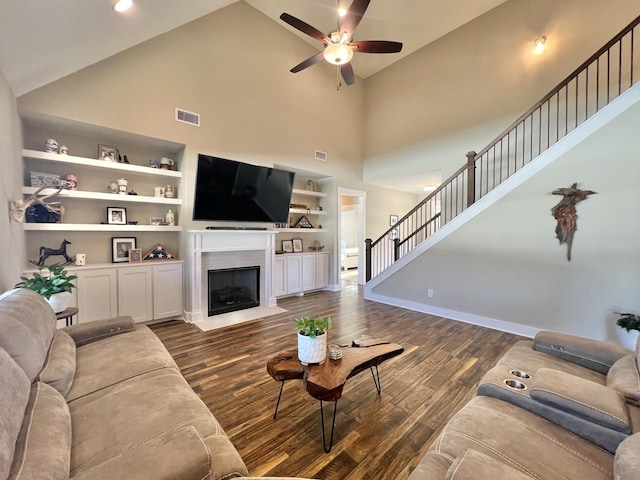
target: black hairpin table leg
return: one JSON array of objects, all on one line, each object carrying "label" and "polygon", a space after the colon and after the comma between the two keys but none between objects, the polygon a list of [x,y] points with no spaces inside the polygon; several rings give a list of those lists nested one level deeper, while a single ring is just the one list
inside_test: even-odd
[{"label": "black hairpin table leg", "polygon": [[282,394],[284,386],[285,381],[281,381],[281,386],[278,397],[273,417],[275,421],[276,418],[278,409]]},{"label": "black hairpin table leg", "polygon": [[331,429],[329,442],[328,447],[326,442],[325,427],[324,415],[323,408],[323,402],[324,401],[320,400],[320,410],[321,416],[322,430],[323,446],[325,453],[329,453],[332,448],[334,431],[335,427],[335,422],[337,410],[337,406],[338,402],[337,399],[334,403],[334,408],[332,424]]},{"label": "black hairpin table leg", "polygon": [[[379,374],[378,367],[377,365],[370,367],[371,372],[376,389],[379,395],[380,395],[381,391],[381,386]],[[375,369],[375,375],[374,372],[374,367]]]}]

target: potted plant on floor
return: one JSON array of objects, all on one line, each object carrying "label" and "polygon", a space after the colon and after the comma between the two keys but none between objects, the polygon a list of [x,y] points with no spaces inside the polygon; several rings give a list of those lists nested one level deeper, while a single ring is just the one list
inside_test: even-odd
[{"label": "potted plant on floor", "polygon": [[638,337],[640,333],[640,316],[632,313],[616,313],[620,316],[616,322],[618,326],[626,330],[630,335],[628,338],[623,339],[624,346],[633,350],[635,349]]},{"label": "potted plant on floor", "polygon": [[[62,265],[55,264],[47,267],[41,265],[38,272],[34,272],[32,278],[24,277],[20,277],[22,281],[16,284],[14,288],[24,288],[29,289],[43,296],[53,309],[55,313],[63,312],[71,303],[71,295],[72,289],[76,286],[71,282],[78,277],[74,275],[69,275]],[[43,274],[43,270],[49,271]]]},{"label": "potted plant on floor", "polygon": [[323,364],[326,358],[327,332],[332,327],[332,321],[330,316],[325,317],[302,317],[294,319],[297,325],[298,331],[298,358],[303,365],[316,364]]}]

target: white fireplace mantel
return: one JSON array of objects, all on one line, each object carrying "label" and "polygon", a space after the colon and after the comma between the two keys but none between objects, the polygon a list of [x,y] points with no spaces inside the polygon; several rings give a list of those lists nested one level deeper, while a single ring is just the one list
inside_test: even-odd
[{"label": "white fireplace mantel", "polygon": [[242,263],[243,252],[261,252],[260,258],[263,262],[260,274],[261,278],[260,307],[272,307],[277,305],[273,291],[271,277],[276,231],[268,230],[189,230],[188,235],[188,269],[187,298],[189,302],[186,313],[187,321],[194,323],[207,319],[208,306],[203,288],[206,289],[206,285],[203,280],[204,270],[209,254],[224,254],[225,260],[236,258],[238,262]]}]

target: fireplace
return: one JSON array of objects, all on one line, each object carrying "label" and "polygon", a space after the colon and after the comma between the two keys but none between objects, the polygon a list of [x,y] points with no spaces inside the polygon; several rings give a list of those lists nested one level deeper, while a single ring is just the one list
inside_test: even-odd
[{"label": "fireplace", "polygon": [[260,306],[260,266],[248,266],[250,267],[229,268],[212,270],[208,270],[207,274],[208,282],[208,316],[216,315]]}]

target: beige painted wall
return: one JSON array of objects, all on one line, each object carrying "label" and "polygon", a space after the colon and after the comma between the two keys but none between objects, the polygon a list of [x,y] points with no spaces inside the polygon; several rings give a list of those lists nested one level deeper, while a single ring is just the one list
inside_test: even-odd
[{"label": "beige painted wall", "polygon": [[21,224],[9,220],[8,211],[8,202],[20,198],[20,188],[22,175],[21,164],[19,160],[22,141],[20,122],[16,106],[16,99],[3,74],[0,70],[0,164],[2,172],[0,178],[0,292],[12,288],[19,280],[24,254],[24,244]]},{"label": "beige painted wall", "polygon": [[[374,288],[374,293],[399,298],[403,300],[538,328],[561,331],[598,339],[614,340],[621,330],[615,326],[615,311],[640,312],[640,225],[637,207],[640,203],[640,166],[637,153],[640,146],[636,129],[640,122],[640,106],[636,105],[482,213],[474,218],[394,276]],[[572,262],[566,260],[566,248],[555,239],[555,221],[549,211],[561,198],[549,193],[557,187],[567,187],[577,181],[581,188],[595,190],[597,194],[578,204],[578,229],[575,235]],[[427,288],[435,291],[432,299],[427,299]]]},{"label": "beige painted wall", "polygon": [[[426,172],[441,169],[443,181],[466,162],[465,154],[471,150],[480,151],[507,126],[541,98],[638,15],[638,0],[618,0],[611,2],[596,0],[510,0],[393,65],[367,80],[365,94],[364,179],[371,182],[404,173]],[[533,41],[541,33],[548,37],[546,52],[541,56],[533,55]]]},{"label": "beige painted wall", "polygon": [[[197,153],[204,153],[262,165],[290,166],[334,178],[329,195],[335,197],[337,186],[367,191],[379,208],[371,214],[372,230],[377,231],[377,218],[387,218],[393,205],[388,205],[383,199],[391,195],[408,210],[416,201],[415,196],[364,185],[362,181],[362,152],[364,87],[360,79],[354,86],[336,91],[335,68],[322,63],[296,75],[289,73],[290,68],[314,53],[315,49],[243,2],[239,2],[23,96],[18,101],[20,110],[55,116],[168,140],[186,145],[182,167],[184,174],[179,195],[184,201],[179,220],[185,229],[201,228],[214,222],[194,222],[190,220]],[[201,127],[197,128],[174,122],[175,106],[201,114]],[[327,163],[314,160],[314,148],[328,153]],[[338,215],[336,198],[327,199],[330,211]],[[323,228],[336,228],[323,218]],[[183,240],[180,254],[185,254]],[[77,238],[83,234],[69,234]]]}]

